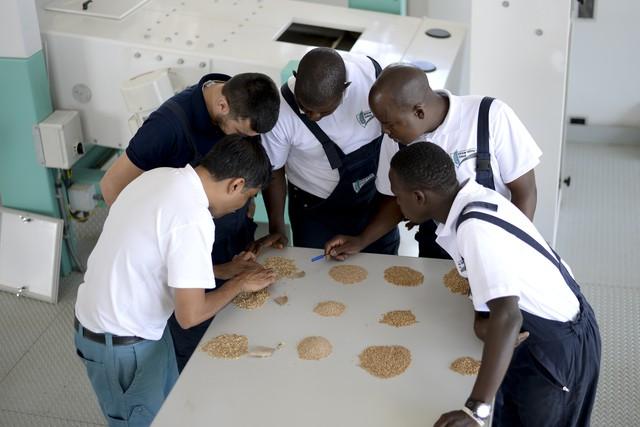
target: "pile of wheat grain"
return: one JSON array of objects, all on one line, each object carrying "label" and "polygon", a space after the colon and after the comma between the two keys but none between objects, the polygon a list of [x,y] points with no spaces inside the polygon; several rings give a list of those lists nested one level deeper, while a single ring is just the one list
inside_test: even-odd
[{"label": "pile of wheat grain", "polygon": [[400,286],[410,287],[417,286],[423,283],[424,279],[424,275],[421,273],[408,267],[398,266],[394,266],[386,269],[384,273],[384,277],[386,281],[390,283],[395,285]]},{"label": "pile of wheat grain", "polygon": [[332,345],[326,338],[318,336],[305,337],[298,345],[297,348],[298,354],[300,359],[309,360],[319,360],[328,357],[332,352]]},{"label": "pile of wheat grain", "polygon": [[238,307],[244,309],[249,309],[249,310],[258,308],[265,304],[265,302],[269,299],[270,295],[267,288],[264,288],[259,291],[255,292],[241,292],[234,298],[233,303]]},{"label": "pile of wheat grain", "polygon": [[450,369],[460,374],[465,375],[477,375],[481,364],[481,362],[470,357],[462,357],[453,361],[450,366]]},{"label": "pile of wheat grain", "polygon": [[444,275],[443,280],[446,287],[453,293],[464,295],[470,295],[470,288],[468,280],[459,274],[456,268],[452,268],[448,273]]},{"label": "pile of wheat grain", "polygon": [[244,355],[248,352],[248,339],[246,336],[234,334],[223,334],[225,335],[220,335],[210,340],[203,345],[201,349],[212,357],[230,359],[237,359]]},{"label": "pile of wheat grain", "polygon": [[304,271],[299,271],[293,259],[286,258],[278,256],[273,256],[265,259],[263,266],[266,268],[274,270],[276,274],[277,279],[286,278],[297,278],[304,277],[305,274]]},{"label": "pile of wheat grain", "polygon": [[330,269],[329,274],[334,280],[340,283],[347,284],[354,284],[362,281],[366,279],[368,274],[366,270],[360,266],[352,265],[338,265],[340,266],[335,266]]},{"label": "pile of wheat grain", "polygon": [[398,327],[408,326],[417,323],[415,315],[409,310],[399,310],[397,311],[391,311],[384,314],[382,318],[379,322],[393,326]]},{"label": "pile of wheat grain", "polygon": [[314,312],[322,316],[327,317],[337,317],[342,315],[346,308],[345,304],[335,301],[327,301],[318,303],[314,309]]},{"label": "pile of wheat grain", "polygon": [[411,362],[411,354],[409,350],[402,346],[372,346],[365,349],[359,356],[361,367],[374,376],[385,379],[397,376],[403,373],[409,366]]}]

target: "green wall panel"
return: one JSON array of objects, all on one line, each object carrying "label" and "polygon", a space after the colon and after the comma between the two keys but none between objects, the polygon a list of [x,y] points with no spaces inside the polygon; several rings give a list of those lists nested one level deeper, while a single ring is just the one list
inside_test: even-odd
[{"label": "green wall panel", "polygon": [[[0,198],[4,206],[28,211],[59,218],[61,217],[55,197],[54,178],[53,172],[38,163],[32,138],[32,126],[45,119],[52,111],[50,94],[43,53],[41,51],[26,59],[10,58],[0,58]],[[70,271],[70,263],[63,244],[62,271],[64,275]]]}]

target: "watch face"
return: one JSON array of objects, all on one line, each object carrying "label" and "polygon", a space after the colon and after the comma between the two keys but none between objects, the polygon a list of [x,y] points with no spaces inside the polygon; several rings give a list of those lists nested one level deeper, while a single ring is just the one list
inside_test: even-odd
[{"label": "watch face", "polygon": [[487,418],[490,414],[491,406],[487,404],[481,403],[476,409],[476,414],[481,418]]}]

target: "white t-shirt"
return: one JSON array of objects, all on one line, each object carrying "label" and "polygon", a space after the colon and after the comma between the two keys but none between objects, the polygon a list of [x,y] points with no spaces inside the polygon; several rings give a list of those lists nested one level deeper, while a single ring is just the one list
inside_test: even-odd
[{"label": "white t-shirt", "polygon": [[[537,166],[542,153],[526,128],[511,108],[496,98],[491,105],[489,112],[489,147],[495,190],[509,200],[511,196],[510,191],[506,185],[520,177]],[[478,112],[482,96],[456,96],[445,90],[439,90],[438,93],[445,95],[449,98],[450,107],[443,123],[432,132],[424,134],[415,142],[429,141],[443,148],[451,157],[454,163],[458,180],[462,182],[470,178],[475,180]],[[376,186],[379,192],[392,196],[388,175],[392,157],[399,149],[398,144],[385,136],[382,145],[376,181]]]},{"label": "white t-shirt", "polygon": [[489,311],[487,302],[500,297],[513,296],[519,297],[519,307],[524,311],[546,319],[566,322],[574,319],[579,311],[579,303],[557,268],[544,256],[527,244],[498,226],[478,219],[469,219],[462,223],[456,232],[455,225],[463,209],[469,202],[480,201],[498,205],[497,212],[482,208],[470,207],[464,212],[477,211],[484,212],[516,226],[528,234],[549,251],[549,246],[530,220],[510,202],[496,192],[486,188],[470,179],[460,191],[455,199],[445,224],[439,224],[436,233],[437,237],[436,242],[447,251],[455,262],[459,273],[469,279],[474,308],[478,311]]},{"label": "white t-shirt", "polygon": [[[285,167],[288,180],[299,188],[320,198],[326,198],[333,192],[339,180],[338,170],[332,170],[321,144],[281,96],[279,118],[274,128],[262,136],[262,143],[275,170]],[[368,94],[376,78],[374,65],[368,57],[343,53],[347,78],[351,83],[345,91],[342,102],[334,112],[316,123],[341,149],[346,154],[350,154],[381,135],[381,125],[374,117],[368,104]],[[291,77],[287,83],[294,92],[295,78]]]},{"label": "white t-shirt", "polygon": [[215,283],[211,254],[216,231],[208,207],[209,203],[198,175],[190,165],[184,168],[158,168],[144,173],[125,187],[112,206],[99,239],[89,258],[84,283],[79,286],[75,309],[76,317],[85,328],[97,333],[109,333],[120,336],[136,336],[151,340],[161,339],[168,318],[174,310],[174,288],[215,288]]}]

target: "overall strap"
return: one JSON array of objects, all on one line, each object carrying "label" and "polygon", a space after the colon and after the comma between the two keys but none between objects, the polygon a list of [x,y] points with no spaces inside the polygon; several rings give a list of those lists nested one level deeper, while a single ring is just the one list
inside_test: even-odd
[{"label": "overall strap", "polygon": [[462,213],[458,219],[456,225],[456,230],[465,221],[471,219],[478,219],[498,226],[519,239],[537,251],[551,262],[559,270],[565,281],[574,294],[579,298],[579,287],[562,262],[559,256],[551,249],[552,252],[550,252],[536,240],[523,230],[510,223],[492,215],[481,212],[475,211],[464,213],[464,211],[467,207],[471,207],[474,203],[484,203],[482,202],[472,202],[463,209]]},{"label": "overall strap", "polygon": [[186,139],[193,152],[193,157],[191,162],[188,162],[193,166],[199,164],[202,157],[198,150],[193,137],[190,124],[185,112],[183,108],[175,101],[170,99],[164,103],[174,114],[177,118],[180,123],[184,133]]},{"label": "overall strap", "polygon": [[289,105],[293,111],[306,126],[321,144],[332,169],[339,169],[342,165],[342,159],[344,155],[340,149],[319,126],[318,124],[308,119],[308,118],[305,114],[301,113],[294,96],[287,83],[285,82],[281,87],[281,92],[285,100]]},{"label": "overall strap", "polygon": [[476,171],[476,181],[485,187],[490,189],[495,190],[492,170],[491,165],[491,157],[489,147],[489,110],[494,98],[488,97],[484,97],[481,102],[479,108],[477,128]]},{"label": "overall strap", "polygon": [[382,67],[381,66],[376,60],[369,56],[367,56],[374,66],[376,80],[378,78],[382,71]]}]

